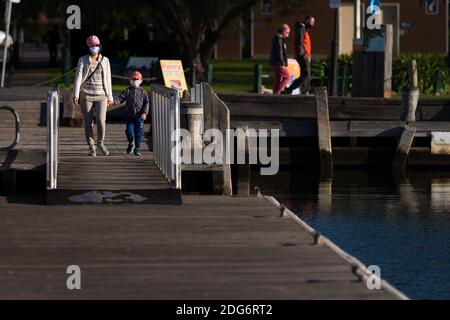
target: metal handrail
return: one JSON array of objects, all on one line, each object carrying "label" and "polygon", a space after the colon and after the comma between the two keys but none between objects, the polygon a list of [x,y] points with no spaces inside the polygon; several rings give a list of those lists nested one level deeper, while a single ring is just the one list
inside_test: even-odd
[{"label": "metal handrail", "polygon": [[14,149],[17,144],[19,143],[20,139],[20,119],[18,114],[14,108],[7,106],[0,106],[0,110],[6,110],[10,112],[14,115],[15,121],[15,138],[12,144],[8,145],[10,146],[0,148],[0,150],[10,150]]},{"label": "metal handrail", "polygon": [[57,188],[57,176],[58,172],[59,152],[59,93],[57,89],[51,89],[48,91],[47,108],[47,168],[46,172],[47,184],[47,190],[53,190]]},{"label": "metal handrail", "polygon": [[180,123],[180,98],[177,90],[172,89],[159,85],[153,85],[151,94],[152,98],[152,124],[154,159],[155,163],[170,183],[171,188],[176,189],[181,189],[181,167],[180,152],[181,148],[179,135]]}]

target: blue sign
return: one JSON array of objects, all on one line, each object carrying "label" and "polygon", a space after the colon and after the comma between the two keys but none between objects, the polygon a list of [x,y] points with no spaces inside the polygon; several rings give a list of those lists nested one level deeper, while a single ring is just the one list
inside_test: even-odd
[{"label": "blue sign", "polygon": [[425,7],[425,13],[428,15],[438,15],[439,13],[439,0],[426,0]]},{"label": "blue sign", "polygon": [[333,9],[338,9],[340,5],[340,0],[330,0],[329,3],[330,8]]},{"label": "blue sign", "polygon": [[381,8],[381,4],[379,0],[370,0],[369,3],[368,8],[370,8],[372,14],[375,14],[377,10]]}]

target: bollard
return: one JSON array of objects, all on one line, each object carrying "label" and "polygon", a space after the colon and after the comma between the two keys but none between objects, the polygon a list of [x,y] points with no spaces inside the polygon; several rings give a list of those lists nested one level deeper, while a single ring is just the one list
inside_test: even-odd
[{"label": "bollard", "polygon": [[182,101],[180,110],[181,116],[181,127],[188,130],[191,136],[191,147],[193,150],[198,149],[203,149],[203,144],[202,135],[201,128],[202,130],[203,114],[204,114],[202,105],[196,102]]},{"label": "bollard", "polygon": [[416,121],[415,116],[419,98],[418,77],[418,73],[416,60],[411,60],[409,67],[409,89],[402,91],[402,109],[403,107],[402,113],[401,120],[408,122],[412,122]]},{"label": "bollard", "polygon": [[255,93],[259,93],[261,92],[262,80],[262,76],[263,68],[261,64],[256,64],[254,67],[254,89],[253,89]]},{"label": "bollard", "polygon": [[417,89],[404,90],[402,93],[402,106],[403,110],[402,115],[402,121],[411,122],[417,121],[416,120],[415,116],[419,98],[419,89],[415,88]]},{"label": "bollard", "polygon": [[213,73],[214,67],[213,69],[213,64],[209,63],[207,66],[206,71],[207,79],[207,81],[211,86],[213,82]]}]

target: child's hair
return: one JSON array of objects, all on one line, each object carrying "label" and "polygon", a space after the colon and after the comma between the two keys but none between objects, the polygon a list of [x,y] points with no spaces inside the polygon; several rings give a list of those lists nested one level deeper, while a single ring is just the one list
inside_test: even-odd
[{"label": "child's hair", "polygon": [[278,33],[280,34],[287,29],[291,29],[290,28],[288,24],[282,24],[277,30]]}]

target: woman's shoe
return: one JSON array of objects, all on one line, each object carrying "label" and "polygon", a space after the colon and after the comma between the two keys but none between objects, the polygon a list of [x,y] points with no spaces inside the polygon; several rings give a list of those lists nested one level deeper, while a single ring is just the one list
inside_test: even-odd
[{"label": "woman's shoe", "polygon": [[95,147],[91,147],[90,146],[88,155],[91,157],[96,157],[96,151]]},{"label": "woman's shoe", "polygon": [[103,144],[99,145],[99,147],[100,149],[104,155],[105,156],[109,156],[110,152],[109,151],[104,144]]}]

